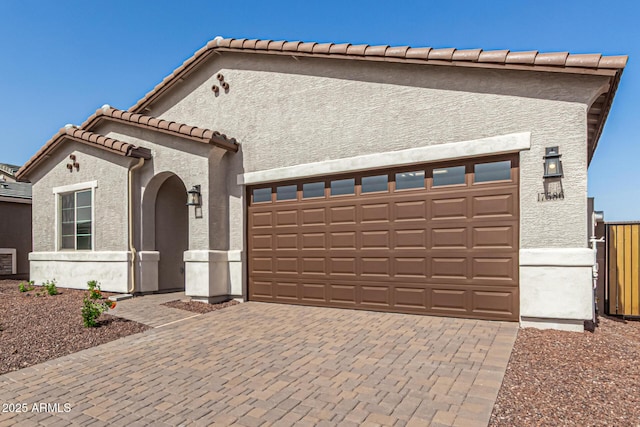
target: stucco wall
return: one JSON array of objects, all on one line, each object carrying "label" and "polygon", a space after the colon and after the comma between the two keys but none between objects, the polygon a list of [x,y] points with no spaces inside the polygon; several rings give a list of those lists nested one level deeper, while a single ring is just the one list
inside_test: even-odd
[{"label": "stucco wall", "polygon": [[[127,168],[132,159],[123,157],[79,143],[67,141],[29,177],[33,184],[33,248],[34,252],[56,251],[56,227],[55,196],[51,190],[55,187],[65,186],[73,184],[97,181],[94,197],[95,202],[94,213],[95,251],[120,251],[127,250]],[[76,160],[80,165],[80,169],[69,172],[66,166],[70,161],[69,154],[76,154]]]},{"label": "stucco wall", "polygon": [[[143,213],[140,207],[145,205],[144,199],[148,196],[151,203],[155,200],[156,183],[151,181],[157,176],[163,180],[171,174],[179,176],[188,191],[193,185],[200,185],[203,196],[203,207],[196,213],[192,207],[189,208],[189,249],[198,250],[214,248],[219,244],[222,250],[227,246],[226,196],[220,199],[208,197],[211,187],[220,186],[219,179],[226,183],[225,175],[220,175],[219,164],[226,151],[212,145],[185,140],[161,133],[112,122],[104,121],[95,131],[110,137],[150,149],[152,154],[152,159],[145,162],[144,166],[135,172],[136,201],[135,218],[137,247],[150,252],[156,249],[151,235],[156,232],[147,214],[151,209]],[[218,219],[222,213],[224,220]],[[222,204],[223,213],[219,212]],[[207,226],[211,221],[211,227]]]},{"label": "stucco wall", "polygon": [[[235,174],[422,146],[469,140],[518,132],[532,132],[532,147],[521,154],[521,247],[585,247],[587,231],[586,216],[587,173],[586,122],[587,104],[606,82],[604,77],[513,71],[453,68],[310,58],[273,57],[262,55],[224,53],[208,63],[152,106],[148,114],[217,130],[237,138],[242,145],[242,151],[228,158],[230,232],[232,249],[243,248],[242,228],[236,220],[243,217],[242,191],[235,188]],[[545,147],[558,145],[563,156],[565,200],[552,203],[537,202],[537,193],[544,191],[542,158]],[[230,86],[228,93],[221,91],[216,97],[210,87],[219,83],[215,77],[220,71]]]},{"label": "stucco wall", "polygon": [[[17,264],[16,267],[16,277],[25,278],[29,276],[29,268],[28,255],[32,247],[32,236],[31,217],[32,205],[28,203],[16,203],[0,201],[0,248],[12,248],[16,249]],[[8,276],[0,276],[0,278],[5,278]]]}]

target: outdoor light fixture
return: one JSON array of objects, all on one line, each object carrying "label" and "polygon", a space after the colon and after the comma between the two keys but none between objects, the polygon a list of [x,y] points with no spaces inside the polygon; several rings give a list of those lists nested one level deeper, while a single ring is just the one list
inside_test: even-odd
[{"label": "outdoor light fixture", "polygon": [[199,185],[194,185],[187,193],[188,197],[187,204],[187,206],[201,206],[202,199],[201,194],[201,186]]},{"label": "outdoor light fixture", "polygon": [[560,160],[561,154],[560,156],[559,152],[557,145],[556,147],[549,147],[545,148],[544,165],[544,178],[561,177],[563,176],[562,164]]}]

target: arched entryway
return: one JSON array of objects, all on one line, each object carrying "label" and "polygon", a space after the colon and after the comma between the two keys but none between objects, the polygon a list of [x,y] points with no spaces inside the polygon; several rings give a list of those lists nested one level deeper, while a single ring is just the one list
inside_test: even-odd
[{"label": "arched entryway", "polygon": [[177,175],[170,174],[159,187],[155,201],[155,222],[154,226],[155,250],[159,252],[158,273],[158,291],[184,290],[185,286],[184,252],[188,250],[188,228],[188,212],[186,188],[182,181]]}]

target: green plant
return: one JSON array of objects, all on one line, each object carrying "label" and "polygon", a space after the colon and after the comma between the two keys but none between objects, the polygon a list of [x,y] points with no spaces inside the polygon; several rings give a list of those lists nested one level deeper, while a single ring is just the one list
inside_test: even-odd
[{"label": "green plant", "polygon": [[23,282],[22,281],[19,285],[19,291],[22,292],[27,292],[35,289],[33,280],[26,283],[28,284],[26,284]]},{"label": "green plant", "polygon": [[43,285],[49,295],[57,295],[58,293],[57,288],[55,283],[56,283],[55,279],[54,279],[50,281],[46,281]]},{"label": "green plant", "polygon": [[88,295],[84,297],[82,311],[81,311],[85,327],[94,327],[98,325],[97,319],[101,314],[109,309],[114,309],[117,303],[105,299],[102,295],[99,284],[94,280],[87,282],[88,288]]}]

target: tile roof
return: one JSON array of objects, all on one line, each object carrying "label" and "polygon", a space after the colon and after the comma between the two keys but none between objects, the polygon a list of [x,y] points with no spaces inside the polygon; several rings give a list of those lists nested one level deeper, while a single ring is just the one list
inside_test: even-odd
[{"label": "tile roof", "polygon": [[45,159],[65,140],[71,140],[127,157],[151,159],[151,153],[149,149],[140,147],[88,131],[68,124],[57,133],[28,161],[19,170],[16,175],[18,179],[24,179],[31,170]]},{"label": "tile roof", "polygon": [[364,44],[360,45],[290,41],[282,41],[251,39],[240,39],[216,37],[195,53],[134,105],[129,111],[139,112],[149,105],[176,82],[204,60],[215,51],[222,52],[226,51],[297,56],[307,56],[409,63],[512,69],[524,69],[545,71],[612,75],[620,71],[625,67],[628,56],[604,56],[600,54],[571,54],[567,52],[543,53],[535,51],[512,52],[508,50],[500,50],[484,51],[480,49],[467,49],[419,47],[399,46],[393,47],[386,45],[372,46]]},{"label": "tile roof", "polygon": [[133,112],[141,112],[209,57],[214,52],[240,52],[245,53],[316,57],[338,59],[365,60],[447,66],[455,66],[570,73],[603,75],[610,78],[609,90],[598,98],[590,107],[588,114],[588,157],[590,162],[605,124],[623,70],[628,60],[628,56],[604,56],[600,54],[571,54],[567,52],[543,53],[536,51],[523,51],[467,49],[397,46],[393,47],[386,45],[373,46],[365,44],[361,45],[291,41],[282,41],[251,39],[240,39],[216,37],[195,53],[134,105],[129,110]]},{"label": "tile roof", "polygon": [[31,199],[32,197],[31,184],[22,182],[6,182],[0,181],[0,197],[14,198],[19,199]]},{"label": "tile roof", "polygon": [[208,143],[212,144],[229,151],[238,152],[238,146],[235,138],[230,138],[225,135],[213,130],[192,126],[149,116],[116,109],[108,105],[105,105],[99,109],[82,124],[79,128],[91,130],[100,120],[105,119],[117,122],[129,124],[138,127],[148,129],[199,142]]},{"label": "tile roof", "polygon": [[17,177],[22,180],[30,170],[31,170],[45,158],[65,139],[72,140],[107,150],[124,156],[151,159],[151,153],[149,149],[140,147],[98,134],[90,131],[102,120],[109,120],[164,133],[182,138],[204,143],[209,143],[233,152],[238,151],[238,145],[235,139],[215,131],[156,118],[149,116],[133,113],[113,108],[108,105],[104,105],[91,116],[79,127],[69,125],[63,128],[38,151],[18,172]]}]

